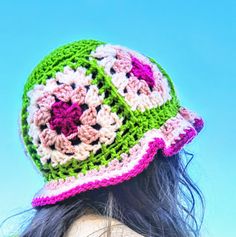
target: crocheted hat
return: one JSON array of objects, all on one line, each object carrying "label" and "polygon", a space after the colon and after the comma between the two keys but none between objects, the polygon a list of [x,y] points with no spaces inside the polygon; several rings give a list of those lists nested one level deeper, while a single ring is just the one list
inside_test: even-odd
[{"label": "crocheted hat", "polygon": [[21,125],[22,135],[26,149],[35,166],[42,174],[46,184],[34,197],[32,201],[32,207],[53,204],[85,191],[117,184],[130,179],[143,171],[150,164],[159,148],[166,157],[177,153],[199,133],[203,126],[203,119],[189,110],[181,106],[177,98],[172,81],[168,75],[159,64],[152,59],[137,52],[124,47],[93,40],[82,40],[64,46],[57,49],[43,59],[33,71],[25,84],[23,98],[23,106],[21,116]]}]

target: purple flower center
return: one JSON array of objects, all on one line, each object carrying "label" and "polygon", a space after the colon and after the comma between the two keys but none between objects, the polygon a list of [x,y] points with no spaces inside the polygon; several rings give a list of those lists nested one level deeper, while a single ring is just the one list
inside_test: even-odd
[{"label": "purple flower center", "polygon": [[132,64],[132,66],[131,73],[139,79],[141,79],[145,80],[150,87],[153,87],[155,84],[155,82],[152,70],[150,66],[145,64],[144,64],[135,57],[131,56]]},{"label": "purple flower center", "polygon": [[61,101],[54,103],[51,108],[51,118],[49,122],[50,126],[50,128],[57,131],[57,133],[62,133],[66,136],[68,136],[72,134],[77,132],[77,128],[82,112],[82,108],[81,110],[80,106],[76,103],[71,104]]}]

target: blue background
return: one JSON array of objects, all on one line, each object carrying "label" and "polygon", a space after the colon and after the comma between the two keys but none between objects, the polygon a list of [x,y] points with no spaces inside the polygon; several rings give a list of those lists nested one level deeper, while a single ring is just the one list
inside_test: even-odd
[{"label": "blue background", "polygon": [[[236,144],[235,139],[236,93],[236,72],[235,68],[236,56],[236,13],[235,1],[205,1],[201,0],[177,1],[127,1],[123,0],[115,1],[100,0],[76,1],[25,1],[8,1],[0,2],[0,107],[1,111],[0,122],[0,148],[1,152],[0,179],[1,190],[0,203],[0,222],[8,216],[29,208],[32,196],[43,184],[43,180],[25,155],[18,134],[18,118],[21,106],[21,97],[24,83],[30,72],[43,57],[59,46],[77,40],[91,38],[126,46],[139,51],[156,59],[167,71],[173,79],[182,104],[196,112],[205,119],[205,128],[193,142],[187,147],[195,156],[190,171],[192,176],[202,189],[206,199],[206,213],[202,236],[221,237],[229,237],[236,236],[235,223],[236,210],[235,206],[236,198],[235,152]],[[0,233],[3,237],[3,229],[10,229],[22,216],[6,222]]]}]

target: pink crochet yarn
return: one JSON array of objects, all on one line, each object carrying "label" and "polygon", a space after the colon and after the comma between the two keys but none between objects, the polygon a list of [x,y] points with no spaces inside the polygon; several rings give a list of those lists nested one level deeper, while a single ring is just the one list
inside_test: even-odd
[{"label": "pink crochet yarn", "polygon": [[22,131],[27,150],[44,177],[46,182],[42,189],[34,197],[31,203],[33,207],[51,205],[86,191],[119,184],[132,178],[144,171],[156,156],[158,151],[167,157],[175,155],[199,133],[203,126],[203,121],[198,115],[183,107],[178,100],[171,78],[154,60],[140,53],[121,46],[91,41],[82,41],[59,49],[50,55],[35,69],[26,85],[23,99],[22,120]]},{"label": "pink crochet yarn", "polygon": [[131,56],[132,62],[132,66],[131,73],[138,78],[140,78],[146,81],[149,86],[153,87],[155,85],[155,81],[154,79],[152,70],[150,66],[145,64],[144,64],[135,57],[133,56]]},{"label": "pink crochet yarn", "polygon": [[76,123],[78,123],[81,115],[82,111],[80,107],[77,103],[74,103],[70,105],[68,103],[61,101],[57,102],[55,102],[52,106],[51,110],[52,116],[51,114],[51,119],[49,120],[50,128],[57,131],[58,133],[62,133],[66,136],[68,136],[73,133],[77,133],[77,127]]},{"label": "pink crochet yarn", "polygon": [[32,205],[33,207],[38,206],[42,206],[50,204],[54,204],[62,200],[66,199],[79,193],[101,187],[106,187],[111,185],[115,185],[124,181],[131,179],[131,178],[136,176],[142,172],[150,163],[153,160],[157,150],[164,147],[164,142],[162,139],[156,138],[154,140],[149,142],[148,147],[148,148],[145,153],[137,164],[129,171],[125,173],[121,173],[121,174],[115,177],[112,177],[108,179],[97,180],[95,181],[86,183],[82,185],[76,186],[72,188],[71,189],[60,193],[54,196],[36,197],[32,200]]}]

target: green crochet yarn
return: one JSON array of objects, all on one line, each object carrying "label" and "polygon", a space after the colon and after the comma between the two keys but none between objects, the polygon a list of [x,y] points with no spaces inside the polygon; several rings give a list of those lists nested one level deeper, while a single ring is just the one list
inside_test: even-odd
[{"label": "green crochet yarn", "polygon": [[[33,71],[26,82],[24,89],[21,118],[22,134],[26,148],[33,161],[44,177],[45,181],[65,178],[69,176],[75,176],[81,172],[85,174],[88,170],[97,169],[102,165],[106,165],[115,158],[120,159],[120,154],[128,152],[131,147],[138,143],[139,139],[143,136],[145,132],[154,128],[159,128],[170,118],[176,116],[180,107],[179,101],[176,96],[173,84],[170,78],[163,68],[152,59],[149,58],[151,62],[156,64],[164,76],[167,78],[170,89],[172,98],[159,107],[146,110],[143,112],[139,110],[133,111],[120,94],[118,93],[116,88],[111,81],[111,77],[105,73],[104,69],[98,65],[97,60],[89,60],[90,53],[100,45],[106,43],[93,40],[83,40],[60,47],[43,59]],[[98,86],[100,94],[105,93],[105,97],[103,103],[109,105],[112,109],[111,111],[116,113],[120,118],[124,118],[123,123],[117,132],[116,137],[113,143],[109,145],[102,144],[101,152],[95,154],[91,152],[89,157],[85,160],[80,161],[73,158],[65,164],[53,167],[51,163],[42,164],[36,149],[37,147],[33,144],[32,139],[28,134],[29,128],[27,121],[28,112],[27,111],[30,101],[26,93],[32,89],[35,84],[45,84],[47,79],[54,77],[57,72],[63,71],[65,65],[75,69],[81,66],[87,69],[86,74],[91,74],[93,79],[91,83]]]}]

